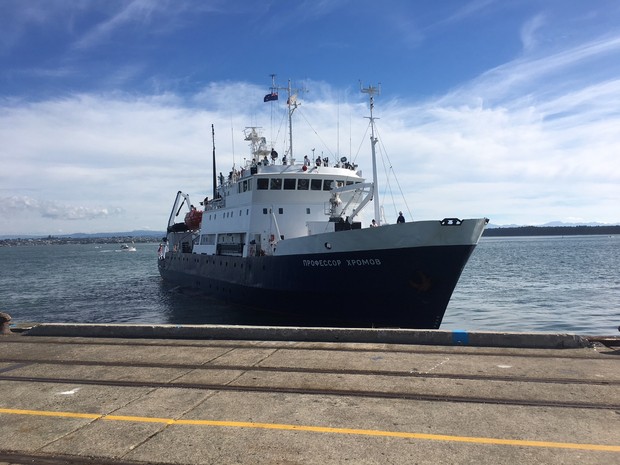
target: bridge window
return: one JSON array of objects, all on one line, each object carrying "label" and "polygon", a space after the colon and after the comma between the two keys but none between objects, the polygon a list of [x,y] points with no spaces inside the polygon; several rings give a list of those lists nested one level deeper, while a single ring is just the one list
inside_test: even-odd
[{"label": "bridge window", "polygon": [[280,178],[271,178],[270,181],[270,189],[273,190],[281,190],[282,188],[282,179]]},{"label": "bridge window", "polygon": [[260,190],[267,190],[269,186],[269,179],[267,178],[258,178],[257,181],[257,189]]},{"label": "bridge window", "polygon": [[325,191],[329,191],[331,188],[332,183],[334,183],[334,180],[324,180],[323,183],[323,190]]},{"label": "bridge window", "polygon": [[290,178],[285,178],[284,181],[284,185],[283,183],[284,190],[295,190],[296,183],[296,179]]},{"label": "bridge window", "polygon": [[308,190],[309,185],[308,180],[309,179],[298,179],[297,184],[297,189],[300,190]]},{"label": "bridge window", "polygon": [[322,180],[320,179],[312,179],[311,182],[311,190],[321,190],[322,184]]}]

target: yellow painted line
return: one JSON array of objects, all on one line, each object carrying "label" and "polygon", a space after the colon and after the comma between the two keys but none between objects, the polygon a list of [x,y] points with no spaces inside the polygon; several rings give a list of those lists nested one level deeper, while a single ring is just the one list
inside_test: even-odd
[{"label": "yellow painted line", "polygon": [[74,418],[92,419],[96,420],[103,416],[99,414],[78,413],[68,412],[45,411],[14,409],[0,408],[0,413],[20,415],[43,416],[55,417]]},{"label": "yellow painted line", "polygon": [[376,430],[340,428],[312,426],[284,424],[226,421],[206,420],[178,420],[167,418],[128,416],[92,414],[82,413],[42,411],[0,408],[0,414],[28,415],[67,418],[79,418],[97,420],[134,422],[141,423],[158,423],[172,425],[212,426],[221,427],[244,428],[338,434],[414,439],[492,445],[505,445],[509,446],[571,449],[595,451],[620,452],[620,445],[610,445],[578,443],[520,440],[480,437],[474,437]]},{"label": "yellow painted line", "polygon": [[153,423],[174,424],[178,423],[178,420],[164,418],[150,417],[121,416],[115,415],[108,415],[101,418],[105,420],[116,421],[140,422],[149,423]]}]

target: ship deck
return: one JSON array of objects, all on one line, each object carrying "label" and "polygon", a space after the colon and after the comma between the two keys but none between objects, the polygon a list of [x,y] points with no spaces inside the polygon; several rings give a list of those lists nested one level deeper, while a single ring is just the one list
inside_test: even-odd
[{"label": "ship deck", "polygon": [[620,352],[616,338],[596,342],[571,335],[507,334],[403,330],[322,330],[283,328],[73,325],[39,325],[29,331],[0,336],[0,463],[187,464],[220,463],[254,464],[259,463],[302,464],[349,463],[363,464],[512,463],[617,463],[620,458]]}]

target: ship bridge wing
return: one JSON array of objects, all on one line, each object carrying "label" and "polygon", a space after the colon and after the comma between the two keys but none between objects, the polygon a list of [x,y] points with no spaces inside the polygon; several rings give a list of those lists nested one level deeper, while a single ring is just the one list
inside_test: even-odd
[{"label": "ship bridge wing", "polygon": [[[357,204],[357,205],[347,217],[346,220],[351,224],[360,211],[373,199],[374,184],[370,182],[365,182],[333,188],[330,191],[332,195],[330,202],[330,218],[341,218],[344,214],[345,216],[348,209],[351,205]],[[352,192],[355,194],[351,196],[346,204],[342,205],[339,194],[348,192]],[[364,195],[363,199],[358,203],[357,202],[362,195]]]}]

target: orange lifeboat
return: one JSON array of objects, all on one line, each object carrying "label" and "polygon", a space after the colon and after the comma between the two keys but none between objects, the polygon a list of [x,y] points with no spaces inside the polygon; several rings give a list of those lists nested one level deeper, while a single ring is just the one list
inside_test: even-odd
[{"label": "orange lifeboat", "polygon": [[195,209],[187,213],[185,216],[184,222],[189,230],[195,230],[199,229],[202,218],[203,212]]}]

